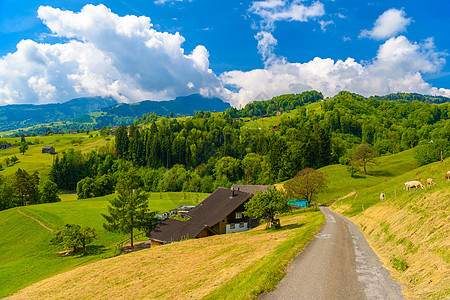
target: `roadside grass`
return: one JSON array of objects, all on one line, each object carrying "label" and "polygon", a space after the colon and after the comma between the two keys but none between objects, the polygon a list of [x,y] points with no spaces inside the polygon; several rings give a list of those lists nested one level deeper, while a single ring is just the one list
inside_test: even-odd
[{"label": "roadside grass", "polygon": [[273,290],[277,284],[285,275],[285,270],[296,255],[302,251],[309,241],[313,239],[315,235],[325,221],[323,214],[319,211],[306,213],[306,218],[302,219],[296,224],[299,229],[292,234],[287,240],[275,248],[269,255],[249,266],[241,273],[225,284],[205,297],[205,299],[249,299],[256,298],[259,294]]},{"label": "roadside grass", "polygon": [[[369,187],[354,186],[359,195],[355,198],[351,197],[336,201],[331,207],[334,211],[346,215],[361,228],[372,246],[388,269],[392,272],[393,277],[405,286],[404,294],[407,298],[418,299],[441,299],[450,297],[450,220],[448,208],[450,204],[450,182],[444,180],[444,175],[450,168],[450,159],[446,159],[443,163],[438,162],[412,169],[411,157],[410,153],[404,152],[390,158],[390,163],[384,162],[377,167],[385,174],[393,174],[380,183]],[[416,180],[425,180],[432,177],[437,184],[420,190],[408,192],[402,189],[405,181]],[[379,195],[383,192],[386,196],[386,200],[380,202]],[[383,163],[386,167],[383,172]]]},{"label": "roadside grass", "polygon": [[259,228],[245,232],[213,236],[200,239],[194,239],[153,248],[93,263],[52,277],[27,287],[11,297],[11,299],[76,298],[102,299],[119,298],[163,298],[168,299],[205,298],[222,298],[226,296],[235,299],[255,298],[257,293],[272,289],[278,280],[284,276],[283,271],[291,260],[317,232],[325,220],[322,214],[318,211],[295,214],[283,217],[281,230],[267,230]]},{"label": "roadside grass", "polygon": [[[68,223],[94,227],[98,233],[98,237],[93,244],[88,246],[90,254],[86,256],[62,257],[55,252],[63,250],[49,244],[52,234],[34,221],[18,213],[15,208],[0,212],[0,268],[0,298],[5,297],[16,291],[33,283],[48,277],[77,267],[95,261],[114,256],[116,252],[115,248],[118,243],[129,237],[128,235],[107,232],[102,226],[104,219],[100,213],[107,213],[108,200],[115,196],[109,195],[97,198],[76,200],[76,195],[60,195],[62,202],[21,207],[21,211],[39,220],[52,229],[57,229]],[[149,198],[149,205],[152,210],[162,212],[181,205],[196,205],[197,199],[201,200],[209,194],[193,193],[152,193]]]}]

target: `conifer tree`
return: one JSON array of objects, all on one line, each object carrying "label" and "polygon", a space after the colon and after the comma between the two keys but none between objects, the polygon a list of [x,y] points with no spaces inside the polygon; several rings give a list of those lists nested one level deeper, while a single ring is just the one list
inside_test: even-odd
[{"label": "conifer tree", "polygon": [[125,178],[120,179],[117,185],[117,190],[118,194],[116,198],[110,200],[110,205],[108,205],[108,215],[102,214],[106,221],[102,226],[107,230],[113,232],[129,233],[130,235],[131,247],[133,248],[134,229],[143,230],[147,232],[151,231],[156,225],[156,213],[149,210],[148,205],[148,196],[138,184],[139,181],[136,174],[130,171]]}]

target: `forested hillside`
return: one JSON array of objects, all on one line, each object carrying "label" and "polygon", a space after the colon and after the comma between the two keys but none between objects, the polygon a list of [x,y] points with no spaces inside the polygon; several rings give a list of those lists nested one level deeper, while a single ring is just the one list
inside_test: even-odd
[{"label": "forested hillside", "polygon": [[[114,148],[106,152],[99,152],[75,159],[76,153],[66,153],[56,160],[52,173],[53,179],[61,187],[73,189],[79,180],[87,176],[94,179],[110,174],[134,168],[142,172],[143,184],[148,191],[196,191],[211,192],[218,186],[229,187],[232,183],[265,184],[283,181],[293,177],[297,172],[306,167],[318,168],[335,163],[348,164],[352,160],[356,145],[365,144],[377,155],[392,153],[414,148],[418,161],[422,164],[439,160],[441,151],[444,158],[450,155],[450,122],[449,117],[450,103],[430,104],[416,101],[409,103],[364,98],[354,94],[343,92],[321,103],[319,111],[300,106],[310,101],[298,101],[299,98],[320,99],[315,91],[301,96],[285,97],[284,108],[298,108],[295,113],[286,114],[277,128],[268,130],[247,127],[246,122],[239,118],[231,119],[229,109],[222,116],[212,117],[206,113],[199,113],[186,121],[164,118],[143,128],[133,123],[129,128],[122,126],[117,129]],[[242,115],[239,110],[231,110]]]},{"label": "forested hillside", "polygon": [[152,101],[148,100],[130,104],[124,103],[102,109],[103,112],[121,117],[140,117],[144,114],[153,112],[157,115],[169,116],[170,112],[175,117],[179,117],[182,115],[193,115],[198,111],[223,111],[231,107],[230,104],[225,102],[218,98],[208,98],[204,97],[199,94],[191,94],[193,95],[178,97],[174,100],[166,101]]},{"label": "forested hillside", "polygon": [[117,101],[111,98],[95,97],[91,97],[87,98],[81,98],[73,99],[64,103],[40,105],[33,105],[29,104],[23,105],[12,105],[0,106],[0,131],[12,130],[18,128],[23,128],[43,123],[48,123],[67,120],[96,111],[100,110],[105,107],[117,104]]},{"label": "forested hillside", "polygon": [[155,101],[147,100],[131,104],[119,103],[111,98],[106,99],[99,97],[74,99],[62,104],[36,105],[16,105],[0,107],[0,119],[6,121],[0,125],[0,132],[19,129],[6,135],[13,133],[17,135],[28,134],[28,135],[45,133],[52,130],[56,132],[74,130],[93,130],[97,128],[119,126],[123,124],[128,125],[142,117],[141,121],[152,122],[157,120],[158,116],[177,117],[188,115],[192,116],[198,111],[222,112],[230,108],[230,104],[218,98],[210,98],[204,97],[199,94],[186,95],[173,100],[163,101]]},{"label": "forested hillside", "polygon": [[[348,166],[352,176],[360,170],[365,172],[358,151],[363,149],[373,157],[402,151],[413,148],[417,161],[422,165],[450,156],[450,103],[433,104],[416,101],[390,101],[367,98],[344,91],[322,102],[322,95],[314,91],[295,95],[285,95],[266,101],[250,104],[240,110],[230,109],[222,114],[212,114],[208,112],[198,112],[193,118],[157,118],[155,114],[145,116],[127,128],[124,124],[115,131],[115,138],[106,146],[85,154],[72,150],[57,154],[50,172],[50,178],[59,188],[77,190],[79,197],[86,198],[103,195],[114,190],[118,178],[131,170],[140,174],[141,184],[147,191],[174,191],[213,192],[218,186],[230,187],[232,183],[259,184],[271,184],[287,180],[306,167],[318,168],[332,164],[340,163]],[[280,122],[276,127],[267,129],[249,126],[248,116],[256,114],[265,107],[267,113],[278,115],[273,118],[260,118],[262,122],[276,120]]]}]

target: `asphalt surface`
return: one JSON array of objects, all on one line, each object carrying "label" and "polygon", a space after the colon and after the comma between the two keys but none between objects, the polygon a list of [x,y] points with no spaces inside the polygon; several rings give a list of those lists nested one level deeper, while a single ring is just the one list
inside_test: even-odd
[{"label": "asphalt surface", "polygon": [[373,251],[356,225],[344,217],[337,214],[322,206],[321,210],[327,220],[316,236],[306,247],[302,253],[295,258],[286,272],[286,276],[280,281],[273,292],[261,295],[258,299],[306,299],[310,300],[317,299],[405,299],[401,292],[403,287],[389,277],[389,272],[385,269],[377,256]]}]

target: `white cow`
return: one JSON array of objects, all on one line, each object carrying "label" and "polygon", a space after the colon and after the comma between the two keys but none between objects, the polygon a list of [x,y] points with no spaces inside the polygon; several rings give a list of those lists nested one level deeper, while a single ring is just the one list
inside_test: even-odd
[{"label": "white cow", "polygon": [[415,188],[417,190],[420,186],[420,188],[424,189],[424,187],[420,181],[409,181],[411,182],[407,182],[403,185],[405,185],[405,189],[410,191],[412,189],[410,188]]},{"label": "white cow", "polygon": [[381,201],[385,200],[385,194],[383,193],[380,194],[380,199]]}]

